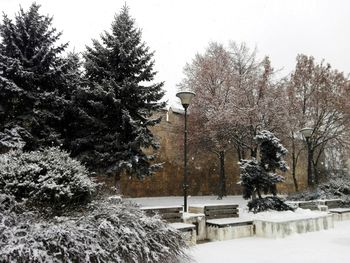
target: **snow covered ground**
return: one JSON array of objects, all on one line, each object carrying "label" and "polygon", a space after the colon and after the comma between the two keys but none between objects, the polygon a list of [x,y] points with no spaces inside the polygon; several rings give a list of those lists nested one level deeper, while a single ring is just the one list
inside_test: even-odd
[{"label": "snow covered ground", "polygon": [[211,242],[197,245],[190,249],[190,253],[195,261],[199,263],[211,263],[215,262],[220,263],[240,262],[245,263],[305,263],[350,263],[350,221],[344,221],[342,222],[336,222],[334,229],[320,231],[303,234],[297,234],[281,239],[272,239],[252,237],[218,242]]},{"label": "snow covered ground", "polygon": [[[228,263],[232,262],[255,263],[282,263],[330,263],[350,263],[350,221],[344,221],[335,223],[334,229],[325,230],[303,234],[297,234],[281,239],[273,239],[253,237],[224,241],[199,244],[191,248],[189,252],[195,261],[199,263]],[[275,213],[266,212],[254,216],[246,211],[246,201],[240,196],[229,196],[221,200],[217,200],[216,196],[193,196],[188,199],[189,205],[194,204],[215,204],[219,203],[223,204],[232,203],[239,204],[240,208],[240,217],[254,217],[261,218],[263,217],[277,220],[290,218],[304,216],[312,216],[313,213],[321,213],[307,210],[298,209],[296,213],[289,212]],[[140,198],[124,199],[124,201],[130,201],[135,202],[143,206],[160,206],[183,205],[183,197],[155,197],[153,198]]]},{"label": "snow covered ground", "polygon": [[[134,202],[142,206],[173,206],[175,205],[182,206],[184,202],[183,196],[168,196],[166,197],[156,197],[134,198],[123,198],[123,201],[129,201]],[[188,205],[197,204],[219,204],[217,203],[224,204],[231,203],[237,204],[241,207],[245,207],[248,202],[240,196],[228,196],[221,200],[217,200],[217,196],[188,196]]]}]

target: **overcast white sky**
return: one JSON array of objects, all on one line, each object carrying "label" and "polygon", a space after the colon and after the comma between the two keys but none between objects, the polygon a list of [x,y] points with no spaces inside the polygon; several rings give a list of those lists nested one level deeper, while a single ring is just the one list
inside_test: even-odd
[{"label": "overcast white sky", "polygon": [[[350,1],[344,0],[219,0],[212,1],[196,0],[85,0],[36,0],[42,5],[41,13],[54,15],[53,25],[59,30],[63,31],[62,39],[70,42],[69,50],[84,51],[86,45],[91,45],[91,38],[99,38],[99,34],[104,30],[109,30],[114,15],[126,3],[130,8],[130,13],[136,20],[137,26],[142,28],[144,40],[155,53],[156,69],[158,73],[157,80],[165,81],[166,97],[171,101],[175,101],[176,85],[183,77],[182,70],[186,62],[190,62],[196,53],[204,51],[210,41],[216,41],[226,44],[231,40],[239,42],[245,42],[252,48],[257,47],[259,56],[269,55],[273,65],[276,69],[284,68],[283,73],[287,75],[295,65],[295,58],[297,54],[302,53],[313,56],[318,60],[324,59],[334,67],[347,74],[350,72]],[[12,17],[19,9],[20,4],[26,10],[33,0],[0,0],[0,10]]]}]

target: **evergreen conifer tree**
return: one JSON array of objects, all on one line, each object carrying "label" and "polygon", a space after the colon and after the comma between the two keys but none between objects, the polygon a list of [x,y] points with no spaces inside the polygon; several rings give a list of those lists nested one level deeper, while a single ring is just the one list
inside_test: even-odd
[{"label": "evergreen conifer tree", "polygon": [[157,149],[158,145],[149,128],[159,122],[160,118],[152,119],[152,114],[166,105],[158,101],[165,95],[162,89],[163,83],[152,83],[155,76],[153,54],[141,39],[141,31],[135,27],[134,20],[130,17],[128,8],[124,7],[113,21],[111,33],[105,32],[101,35],[101,42],[94,39],[92,47],[88,47],[84,55],[84,62],[86,85],[75,93],[73,107],[66,117],[70,120],[69,137],[66,141],[67,148],[79,159],[90,168],[99,173],[114,175],[118,179],[122,170],[141,178],[153,172],[158,165],[150,163],[154,158],[154,154],[145,154],[144,149]]},{"label": "evergreen conifer tree", "polygon": [[[248,203],[249,210],[253,210],[255,213],[269,209],[281,211],[282,210],[294,210],[283,202],[277,195],[277,191],[276,184],[284,181],[284,177],[275,173],[277,169],[285,173],[289,169],[282,157],[287,154],[287,149],[281,144],[279,139],[271,132],[264,130],[258,133],[255,137],[255,139],[259,147],[260,153],[260,161],[254,158],[249,160],[241,160],[240,165],[241,173],[240,171],[241,184],[243,187],[243,198],[247,199],[252,198]],[[262,194],[272,194],[273,196],[262,197]]]},{"label": "evergreen conifer tree", "polygon": [[52,26],[52,17],[44,16],[39,13],[40,6],[33,2],[28,11],[20,10],[13,21],[4,15],[2,24],[0,24],[0,130],[0,136],[6,137],[7,143],[1,143],[2,151],[7,151],[6,147],[15,144],[10,142],[12,134],[20,135],[24,142],[24,150],[31,150],[48,145],[59,145],[62,141],[62,125],[63,109],[69,104],[71,85],[81,76],[75,75],[73,55],[68,58],[61,56],[68,44],[57,44],[61,35]]}]

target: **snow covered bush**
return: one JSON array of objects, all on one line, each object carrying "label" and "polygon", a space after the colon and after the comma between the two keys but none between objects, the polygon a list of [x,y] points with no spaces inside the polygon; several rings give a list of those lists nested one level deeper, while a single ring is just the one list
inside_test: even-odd
[{"label": "snow covered bush", "polygon": [[293,200],[307,200],[305,201],[320,199],[342,199],[344,206],[350,206],[350,174],[338,174],[336,175],[332,175],[328,181],[320,184],[315,188],[317,189],[302,192],[293,194],[288,197],[288,199]]},{"label": "snow covered bush", "polygon": [[83,203],[89,200],[95,191],[96,184],[89,179],[87,169],[79,162],[71,158],[68,153],[57,148],[48,148],[41,151],[23,152],[19,150],[13,151],[0,155],[0,193],[13,195],[18,201],[28,199],[29,203],[34,204],[47,205],[55,209],[61,209],[70,205]]},{"label": "snow covered bush", "polygon": [[14,127],[10,129],[4,129],[4,132],[0,132],[0,152],[2,153],[6,152],[11,149],[23,149],[25,145],[25,140],[24,142],[23,138],[31,137],[30,136],[26,130],[21,127],[17,126]]},{"label": "snow covered bush", "polygon": [[20,213],[16,214],[10,208],[0,212],[0,262],[6,262],[134,262],[185,262],[190,259],[185,254],[186,245],[179,232],[173,229],[160,219],[156,217],[147,217],[138,207],[128,204],[116,204],[104,200],[91,203],[83,213],[77,213],[62,217],[56,217],[47,221],[41,220],[32,216],[24,216]]},{"label": "snow covered bush", "polygon": [[[279,139],[271,132],[264,130],[256,135],[255,139],[259,146],[260,160],[254,158],[250,160],[242,160],[240,163],[240,183],[243,188],[243,198],[247,199],[252,198],[248,205],[250,211],[259,212],[270,209],[279,211],[288,210],[294,210],[284,203],[281,199],[277,197],[277,191],[276,184],[284,181],[284,177],[275,173],[277,169],[283,172],[287,171],[288,167],[283,159],[287,152],[286,148],[281,144]],[[269,194],[270,192],[273,196],[263,198],[261,194]]]}]

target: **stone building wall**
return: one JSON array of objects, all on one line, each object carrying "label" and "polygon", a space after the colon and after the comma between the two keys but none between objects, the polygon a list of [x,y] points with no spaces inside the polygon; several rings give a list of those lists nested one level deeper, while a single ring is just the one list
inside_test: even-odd
[{"label": "stone building wall", "polygon": [[[183,125],[183,111],[170,109],[169,111],[164,110],[156,114],[163,119],[160,124],[152,128],[153,133],[158,139],[160,143],[160,147],[158,154],[157,162],[163,163],[163,168],[154,175],[143,180],[130,177],[122,176],[120,184],[122,194],[125,196],[135,197],[168,196],[178,196],[183,194],[183,190],[182,186],[183,182]],[[218,191],[219,173],[219,160],[215,154],[197,149],[193,151],[189,143],[188,166],[188,171],[189,195],[216,195]],[[226,152],[225,165],[227,195],[241,194],[242,190],[238,183],[239,179],[239,168],[237,154],[233,151]],[[299,189],[306,188],[306,167],[305,158],[301,158],[300,165],[297,172],[298,175]],[[279,191],[282,193],[294,192],[294,186],[292,177],[289,173],[285,173],[286,183],[279,186]]]}]

